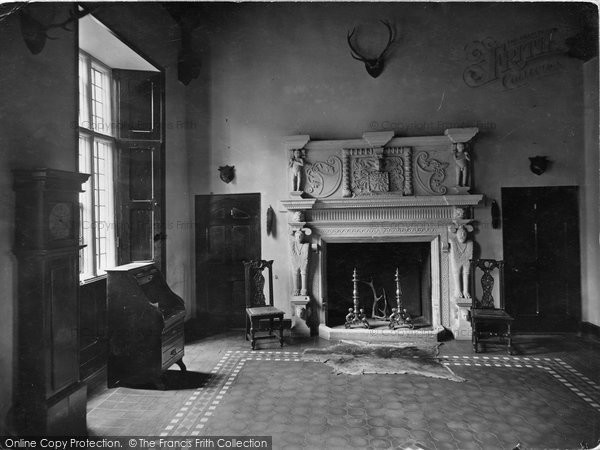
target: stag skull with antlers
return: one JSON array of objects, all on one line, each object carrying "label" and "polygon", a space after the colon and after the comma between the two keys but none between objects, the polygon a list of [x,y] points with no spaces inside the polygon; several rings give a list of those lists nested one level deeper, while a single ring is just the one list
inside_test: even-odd
[{"label": "stag skull with antlers", "polygon": [[348,32],[347,37],[348,44],[351,50],[351,56],[355,59],[364,62],[366,70],[373,78],[377,78],[382,73],[384,66],[384,60],[386,53],[389,49],[395,38],[394,30],[392,26],[389,22],[381,20],[380,22],[388,29],[388,41],[386,46],[382,52],[376,58],[368,58],[362,55],[352,43],[352,39],[357,28],[353,28],[352,31]]},{"label": "stag skull with antlers", "polygon": [[26,45],[33,55],[38,55],[43,49],[47,40],[56,40],[57,38],[49,35],[48,31],[59,28],[70,32],[74,32],[74,28],[70,27],[74,22],[88,14],[98,7],[74,11],[70,9],[68,18],[61,22],[57,23],[46,24],[36,18],[34,14],[35,10],[30,4],[20,9],[19,12],[22,36]]}]

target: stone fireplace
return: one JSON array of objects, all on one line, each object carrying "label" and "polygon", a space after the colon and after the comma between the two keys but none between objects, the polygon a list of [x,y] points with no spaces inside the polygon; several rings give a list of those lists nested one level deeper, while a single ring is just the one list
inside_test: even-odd
[{"label": "stone fireplace", "polygon": [[[346,310],[353,306],[352,269],[356,267],[359,280],[358,296],[367,316],[372,316],[372,298],[381,296],[384,289],[389,307],[396,305],[394,274],[398,267],[404,304],[420,323],[415,332],[426,330],[436,334],[448,328],[456,337],[470,335],[466,314],[470,302],[461,271],[465,249],[472,252],[472,236],[457,241],[458,229],[472,231],[472,208],[480,203],[484,196],[470,193],[470,179],[472,168],[469,162],[470,142],[477,132],[476,128],[446,130],[445,136],[411,137],[394,137],[392,132],[365,133],[362,139],[331,141],[311,141],[307,135],[286,138],[285,147],[290,156],[290,198],[280,201],[287,213],[290,238],[290,255],[294,288],[290,299],[296,314],[299,305],[309,312],[305,319],[312,330],[324,337],[337,338],[336,329],[343,326],[343,302]],[[371,336],[378,330],[369,330]]]},{"label": "stone fireplace", "polygon": [[403,304],[419,327],[431,326],[431,245],[428,241],[404,242],[390,241],[372,242],[368,241],[344,242],[329,241],[326,245],[326,279],[327,297],[326,326],[333,327],[345,324],[345,317],[352,302],[353,286],[353,270],[357,270],[359,280],[357,293],[369,319],[373,322],[389,317],[392,307],[396,306],[396,292],[395,272],[398,271]]}]

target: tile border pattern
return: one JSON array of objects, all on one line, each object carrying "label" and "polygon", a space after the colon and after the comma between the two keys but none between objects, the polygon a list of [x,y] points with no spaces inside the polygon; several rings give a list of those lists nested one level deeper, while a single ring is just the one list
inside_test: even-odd
[{"label": "tile border pattern", "polygon": [[[203,428],[228,392],[246,361],[277,361],[300,362],[305,361],[300,352],[288,351],[239,351],[227,351],[212,370],[209,378],[205,384],[195,390],[161,433],[160,436],[179,436],[186,435],[197,436],[201,435]],[[538,369],[543,370],[597,411],[600,412],[600,385],[584,375],[560,358],[513,356],[485,356],[473,355],[451,356],[445,355],[438,358],[444,366],[456,366],[499,367],[523,369]]]},{"label": "tile border pattern", "polygon": [[530,369],[535,368],[544,370],[572,392],[596,410],[600,412],[600,385],[582,374],[560,358],[538,357],[523,357],[515,356],[511,357],[462,355],[464,356],[441,356],[442,363],[447,365],[464,366],[497,367],[525,368]]},{"label": "tile border pattern", "polygon": [[299,352],[269,351],[227,351],[211,372],[210,377],[204,385],[196,389],[170,422],[159,435],[164,436],[181,436],[186,435],[199,436],[206,423],[212,415],[230,388],[246,361],[250,360],[269,361],[292,361],[297,362],[301,361]]}]

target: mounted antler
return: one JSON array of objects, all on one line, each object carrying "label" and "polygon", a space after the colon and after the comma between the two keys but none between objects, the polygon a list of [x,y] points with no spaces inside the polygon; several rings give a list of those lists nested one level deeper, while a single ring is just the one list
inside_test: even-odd
[{"label": "mounted antler", "polygon": [[375,58],[367,58],[361,55],[359,51],[354,46],[352,43],[352,39],[356,30],[355,28],[347,34],[347,38],[348,44],[351,50],[351,56],[355,59],[364,62],[366,70],[373,78],[377,78],[382,73],[384,66],[384,58],[386,53],[395,39],[393,27],[389,22],[381,20],[380,22],[385,25],[388,31],[388,41],[386,46],[382,52]]},{"label": "mounted antler", "polygon": [[69,31],[75,31],[67,26],[72,23],[92,12],[89,10],[78,10],[75,14],[72,9],[69,12],[69,17],[65,20],[61,22],[47,25],[43,24],[33,16],[32,12],[28,8],[24,8],[19,11],[21,24],[21,30],[25,43],[32,54],[36,55],[41,52],[45,45],[47,39],[54,40],[58,38],[52,37],[47,34],[49,30],[59,28]]},{"label": "mounted antler", "polygon": [[[373,296],[372,314],[371,316],[372,318],[385,320],[387,316],[387,312],[388,306],[386,293],[384,288],[382,288],[382,295],[377,296],[376,291],[374,284],[372,277],[370,283],[362,280],[357,280],[369,286],[371,289]],[[383,300],[383,309],[381,306],[381,300]]]}]

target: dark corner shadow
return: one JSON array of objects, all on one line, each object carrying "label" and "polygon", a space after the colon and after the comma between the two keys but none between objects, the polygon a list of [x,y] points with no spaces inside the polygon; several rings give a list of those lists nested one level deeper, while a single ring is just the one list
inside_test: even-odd
[{"label": "dark corner shadow", "polygon": [[199,372],[189,371],[183,371],[175,369],[165,371],[161,377],[160,382],[139,384],[120,383],[118,387],[124,387],[132,389],[165,391],[178,390],[193,390],[204,387],[210,379],[214,379],[218,382],[222,375]]},{"label": "dark corner shadow", "polygon": [[513,339],[512,341],[516,356],[536,356],[540,355],[549,356],[556,354],[573,351],[580,347],[580,343],[567,334],[532,334],[524,333],[522,334],[517,332],[513,334]]},{"label": "dark corner shadow", "polygon": [[206,385],[212,374],[200,372],[173,370],[167,370],[163,375],[162,380],[166,389],[163,390],[181,390],[196,389]]}]

